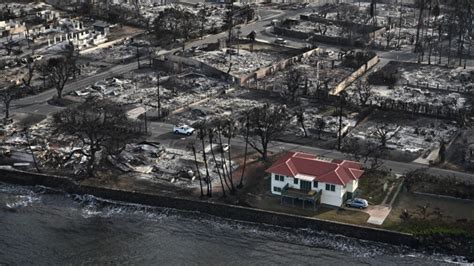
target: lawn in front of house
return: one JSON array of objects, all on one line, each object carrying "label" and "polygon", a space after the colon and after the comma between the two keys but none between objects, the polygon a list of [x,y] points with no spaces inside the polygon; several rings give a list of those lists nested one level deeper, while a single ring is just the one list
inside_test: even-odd
[{"label": "lawn in front of house", "polygon": [[366,171],[363,175],[359,180],[358,193],[357,197],[367,199],[370,205],[377,205],[382,204],[382,202],[389,192],[391,186],[395,183],[396,179],[394,175],[386,171],[378,170],[373,170],[369,171]]}]

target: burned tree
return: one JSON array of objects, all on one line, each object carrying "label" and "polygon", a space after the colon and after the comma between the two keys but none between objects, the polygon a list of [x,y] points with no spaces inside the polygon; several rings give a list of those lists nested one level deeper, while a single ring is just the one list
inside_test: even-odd
[{"label": "burned tree", "polygon": [[242,171],[239,183],[238,188],[242,188],[243,186],[243,181],[246,165],[247,163],[248,147],[250,132],[250,111],[246,111],[245,113],[245,117],[241,122],[241,124],[243,124],[245,128],[244,140],[245,140],[244,159]]},{"label": "burned tree", "polygon": [[377,124],[375,128],[371,133],[372,136],[379,140],[380,146],[380,147],[385,148],[388,141],[393,138],[396,137],[398,130],[398,125],[381,124]]},{"label": "burned tree", "polygon": [[327,124],[324,118],[320,117],[316,119],[315,123],[315,127],[318,133],[318,139],[321,140],[321,135],[325,128],[326,128]]},{"label": "burned tree", "polygon": [[383,33],[383,37],[385,38],[386,42],[386,49],[390,48],[390,43],[396,36],[396,34],[394,32],[390,31],[385,31],[387,32]]},{"label": "burned tree", "polygon": [[22,80],[23,84],[28,87],[29,87],[34,74],[35,67],[35,63],[33,59],[29,56],[26,59],[26,63],[27,73],[26,80],[24,77]]},{"label": "burned tree", "polygon": [[262,105],[264,106],[254,108],[250,113],[249,118],[249,127],[250,125],[249,133],[248,144],[262,156],[262,160],[267,160],[268,156],[268,144],[277,137],[277,135],[283,131],[287,125],[288,117],[288,112],[286,106],[277,106],[268,104]]},{"label": "burned tree", "polygon": [[305,79],[305,76],[303,72],[299,69],[292,68],[287,73],[284,79],[284,82],[287,88],[287,93],[289,94],[291,101],[293,101],[294,103],[297,94],[300,89],[301,86]]},{"label": "burned tree", "polygon": [[122,149],[124,145],[141,135],[141,129],[129,120],[124,109],[109,101],[99,101],[89,100],[76,107],[65,109],[64,111],[57,113],[53,116],[53,125],[55,134],[66,134],[72,136],[82,144],[82,147],[73,150],[68,157],[69,160],[74,154],[83,154],[87,159],[87,175],[94,176],[95,165],[101,161],[101,157],[107,154],[114,154]]},{"label": "burned tree", "polygon": [[361,106],[366,106],[366,105],[370,98],[372,98],[374,95],[373,89],[369,82],[366,80],[358,80],[355,87],[354,95],[353,95],[359,102]]},{"label": "burned tree", "polygon": [[54,84],[55,88],[57,91],[57,98],[60,99],[62,98],[62,93],[67,82],[70,79],[74,76],[75,71],[75,67],[70,60],[65,57],[57,57],[49,59],[47,66],[47,72],[49,73],[49,77],[52,84]]},{"label": "burned tree", "polygon": [[380,158],[383,152],[383,148],[379,145],[377,143],[369,142],[361,144],[358,138],[352,138],[344,141],[343,152],[351,155],[354,160],[362,162],[366,167],[367,170],[376,170],[383,166],[383,162]]},{"label": "burned tree", "polygon": [[301,126],[303,130],[304,134],[305,139],[306,138],[308,137],[307,130],[305,126],[305,122],[304,109],[302,107],[297,109],[295,114],[298,122]]},{"label": "burned tree", "polygon": [[4,116],[5,122],[9,117],[10,105],[13,100],[18,97],[19,91],[18,87],[14,86],[11,86],[7,88],[0,91],[0,99],[2,102],[4,106],[5,110],[5,118]]}]

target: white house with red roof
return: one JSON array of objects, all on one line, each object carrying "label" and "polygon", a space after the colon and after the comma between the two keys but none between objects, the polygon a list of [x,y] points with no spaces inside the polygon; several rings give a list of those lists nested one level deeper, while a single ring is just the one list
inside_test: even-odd
[{"label": "white house with red roof", "polygon": [[314,205],[318,202],[329,205],[336,206],[341,206],[346,198],[351,198],[358,186],[358,181],[364,172],[361,164],[353,161],[343,160],[337,160],[327,161],[319,159],[314,155],[300,152],[289,152],[274,163],[266,172],[271,173],[271,193],[294,199],[299,199],[304,201],[311,201]]}]

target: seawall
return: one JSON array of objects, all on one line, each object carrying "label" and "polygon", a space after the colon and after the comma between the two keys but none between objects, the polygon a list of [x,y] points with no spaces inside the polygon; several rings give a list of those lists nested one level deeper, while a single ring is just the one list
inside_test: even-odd
[{"label": "seawall", "polygon": [[0,169],[0,181],[3,182],[29,186],[40,185],[60,189],[68,193],[82,195],[87,194],[102,198],[139,204],[178,209],[190,211],[196,211],[204,213],[234,220],[280,226],[294,228],[305,228],[343,235],[349,237],[398,245],[406,245],[412,247],[418,247],[419,243],[417,239],[410,234],[406,234],[392,231],[348,224],[300,216],[263,210],[252,208],[205,201],[151,194],[133,191],[118,190],[102,187],[80,185],[76,182],[66,177],[57,176],[27,172],[10,169]]}]

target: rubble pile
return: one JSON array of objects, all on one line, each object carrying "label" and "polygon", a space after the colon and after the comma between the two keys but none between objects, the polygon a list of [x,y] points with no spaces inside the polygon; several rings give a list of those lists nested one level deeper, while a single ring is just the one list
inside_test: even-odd
[{"label": "rubble pile", "polygon": [[[139,103],[148,106],[157,108],[158,104],[157,78],[152,76],[148,73],[144,74],[137,74],[131,79],[122,79],[114,78],[99,82],[82,90],[77,90],[71,94],[81,97],[91,97],[107,98],[118,103],[127,104]],[[225,83],[199,74],[189,73],[176,76],[171,76],[160,73],[160,103],[162,108],[173,110],[191,104],[196,101],[219,93],[229,87]]]},{"label": "rubble pile", "polygon": [[300,86],[306,90],[309,95],[313,94],[317,89],[321,89],[323,88],[329,90],[333,88],[354,71],[350,68],[341,65],[341,61],[337,57],[337,53],[332,50],[327,50],[319,55],[314,54],[311,56],[303,59],[299,64],[283,70],[276,72],[272,75],[267,76],[263,81],[261,85],[265,87],[267,90],[276,91],[283,93],[287,92],[287,77],[289,72],[297,70],[302,71],[304,80]]},{"label": "rubble pile", "polygon": [[426,87],[435,88],[443,90],[456,90],[460,92],[472,92],[474,85],[474,71],[464,69],[460,67],[452,69],[431,65],[425,65],[414,69],[401,67],[401,83],[408,83],[412,85],[418,84],[422,87]]},{"label": "rubble pile", "polygon": [[[195,187],[199,186],[196,170],[196,163],[193,154],[187,150],[165,148],[157,143],[147,142],[132,144],[127,144],[125,148],[119,155],[108,156],[107,159],[118,169],[124,172],[133,172],[141,174],[143,177],[147,177],[156,182],[171,182],[181,186]],[[210,154],[208,160],[208,165],[211,179],[214,184],[219,181],[216,166]],[[201,177],[206,176],[202,155],[199,151],[196,155]],[[216,161],[219,162],[221,161],[220,155],[216,153]]]},{"label": "rubble pile", "polygon": [[[159,13],[169,8],[175,8],[189,12],[196,15],[203,9],[206,13],[206,19],[204,27],[206,30],[219,29],[223,27],[224,25],[225,7],[222,5],[206,5],[200,4],[193,6],[180,4],[176,3],[164,5],[157,5],[142,3],[140,13],[144,18],[149,19],[153,21]],[[120,4],[133,12],[135,7],[125,4]]]},{"label": "rubble pile", "polygon": [[[417,121],[418,125],[415,123],[397,126],[394,124],[387,125],[392,128],[397,128],[395,136],[387,141],[387,148],[416,153],[432,150],[439,147],[441,141],[449,142],[456,135],[458,128],[454,122],[434,121],[434,119],[427,119],[424,121]],[[380,140],[374,134],[378,126],[373,121],[369,121],[363,127],[357,127],[356,129],[352,130],[348,137],[363,140],[374,143],[380,143]]]},{"label": "rubble pile", "polygon": [[122,63],[126,61],[124,60],[129,60],[136,57],[136,47],[125,41],[121,43],[108,48],[97,49],[88,53],[86,57],[93,58],[100,58],[102,62],[113,63]]},{"label": "rubble pile", "polygon": [[[378,105],[386,100],[391,100],[400,101],[405,103],[426,104],[437,107],[448,107],[454,111],[470,107],[469,100],[474,87],[474,72],[469,70],[465,70],[461,68],[451,69],[443,67],[431,65],[414,66],[412,63],[408,65],[399,65],[395,66],[400,73],[400,77],[396,84],[392,86],[376,85],[371,85],[373,93],[368,101]],[[357,102],[357,83],[354,83],[347,89],[350,94],[356,96],[351,99]],[[383,67],[380,71],[384,71]]]},{"label": "rubble pile", "polygon": [[296,31],[308,33],[314,33],[318,35],[328,36],[333,37],[338,37],[345,36],[350,33],[344,28],[336,25],[331,24],[314,22],[310,21],[301,21],[298,24],[291,26],[291,29]]},{"label": "rubble pile", "polygon": [[247,50],[241,49],[238,52],[233,49],[224,49],[216,51],[204,52],[194,57],[196,59],[220,70],[224,72],[228,72],[230,66],[230,73],[237,76],[248,74],[260,68],[268,66],[275,62],[282,60],[284,56],[274,52],[261,50],[252,52]]},{"label": "rubble pile", "polygon": [[[318,134],[319,129],[318,128],[317,122],[320,118],[324,120],[324,125],[322,133],[329,134],[332,136],[337,137],[338,132],[339,128],[339,117],[330,115],[323,115],[319,109],[315,107],[306,108],[304,112],[304,117],[305,119],[304,124],[308,134],[311,133]],[[301,125],[298,121],[295,115],[290,121],[290,126],[292,126],[287,129],[286,133],[295,135],[299,136],[303,136],[304,132]],[[356,120],[349,117],[342,117],[342,129],[341,131],[343,134],[355,126]]]},{"label": "rubble pile", "polygon": [[253,100],[241,98],[235,95],[226,95],[216,98],[212,98],[200,103],[199,106],[192,106],[188,108],[185,112],[180,113],[170,119],[178,121],[176,123],[182,123],[191,125],[200,120],[207,119],[211,119],[217,117],[225,116],[245,111],[264,104],[264,102],[262,101]]}]

